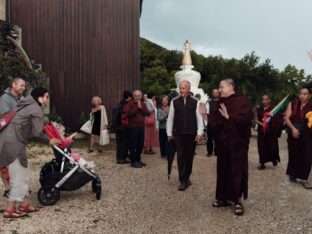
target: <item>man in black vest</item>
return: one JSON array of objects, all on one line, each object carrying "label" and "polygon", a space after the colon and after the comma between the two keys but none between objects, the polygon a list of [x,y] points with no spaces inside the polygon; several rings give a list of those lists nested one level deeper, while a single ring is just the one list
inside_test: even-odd
[{"label": "man in black vest", "polygon": [[180,185],[178,190],[183,191],[188,188],[191,184],[190,179],[189,180],[192,171],[192,167],[196,143],[200,142],[201,137],[203,133],[203,121],[202,116],[199,111],[199,101],[195,98],[190,95],[190,90],[191,86],[189,81],[181,81],[179,85],[180,95],[172,100],[167,121],[167,133],[169,141],[175,139],[177,148],[177,155],[179,174]]}]

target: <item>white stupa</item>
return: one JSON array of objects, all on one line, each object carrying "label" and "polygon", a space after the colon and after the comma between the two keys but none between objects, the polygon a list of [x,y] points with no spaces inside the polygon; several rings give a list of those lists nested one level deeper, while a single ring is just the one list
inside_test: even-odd
[{"label": "white stupa", "polygon": [[191,56],[190,51],[191,49],[190,44],[187,40],[184,44],[184,54],[182,62],[182,63],[181,67],[180,65],[181,71],[176,72],[174,76],[177,87],[175,90],[179,93],[179,83],[184,80],[190,81],[191,85],[191,91],[194,95],[194,96],[198,94],[201,96],[200,102],[204,102],[203,103],[207,102],[208,98],[207,94],[205,93],[204,93],[203,89],[198,88],[200,82],[201,76],[199,72],[192,70],[194,67],[192,64]]}]

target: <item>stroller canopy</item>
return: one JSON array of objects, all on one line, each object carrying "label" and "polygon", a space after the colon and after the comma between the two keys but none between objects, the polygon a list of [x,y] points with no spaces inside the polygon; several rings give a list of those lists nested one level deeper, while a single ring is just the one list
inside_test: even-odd
[{"label": "stroller canopy", "polygon": [[72,139],[70,138],[64,138],[61,130],[59,125],[55,122],[51,122],[50,124],[46,124],[44,127],[44,131],[50,139],[55,138],[60,140],[61,142],[58,146],[63,149],[69,147],[69,146],[72,142]]}]

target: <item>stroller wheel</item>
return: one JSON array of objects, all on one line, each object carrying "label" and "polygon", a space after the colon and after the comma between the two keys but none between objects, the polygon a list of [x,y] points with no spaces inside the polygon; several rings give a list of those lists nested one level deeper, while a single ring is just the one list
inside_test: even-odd
[{"label": "stroller wheel", "polygon": [[60,191],[56,188],[53,186],[44,186],[46,187],[41,187],[39,191],[38,192],[37,196],[40,203],[45,206],[54,205],[60,198]]},{"label": "stroller wheel", "polygon": [[99,200],[100,200],[101,196],[101,187],[98,187],[96,193],[96,199]]},{"label": "stroller wheel", "polygon": [[101,187],[101,179],[99,178],[95,178],[97,179],[93,179],[92,182],[92,190],[95,194],[96,193],[98,189],[96,188]]},{"label": "stroller wheel", "polygon": [[101,196],[102,187],[101,185],[101,181],[100,177],[96,177],[98,178],[92,180],[92,189],[95,194],[96,192],[96,199],[99,200],[100,200]]}]

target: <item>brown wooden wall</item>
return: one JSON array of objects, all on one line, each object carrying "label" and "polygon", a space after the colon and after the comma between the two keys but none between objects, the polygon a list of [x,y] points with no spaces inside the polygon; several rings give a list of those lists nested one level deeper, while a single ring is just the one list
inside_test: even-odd
[{"label": "brown wooden wall", "polygon": [[43,69],[50,78],[51,98],[58,114],[64,119],[66,124],[72,127],[76,127],[81,111],[89,114],[91,107],[91,98],[95,95],[101,97],[107,109],[109,119],[111,114],[111,109],[120,99],[124,89],[132,90],[139,87],[140,76],[139,69],[139,31],[140,1],[136,0],[18,0],[11,0],[10,11],[11,23],[22,27],[22,34],[23,46],[30,58],[43,65]]}]

